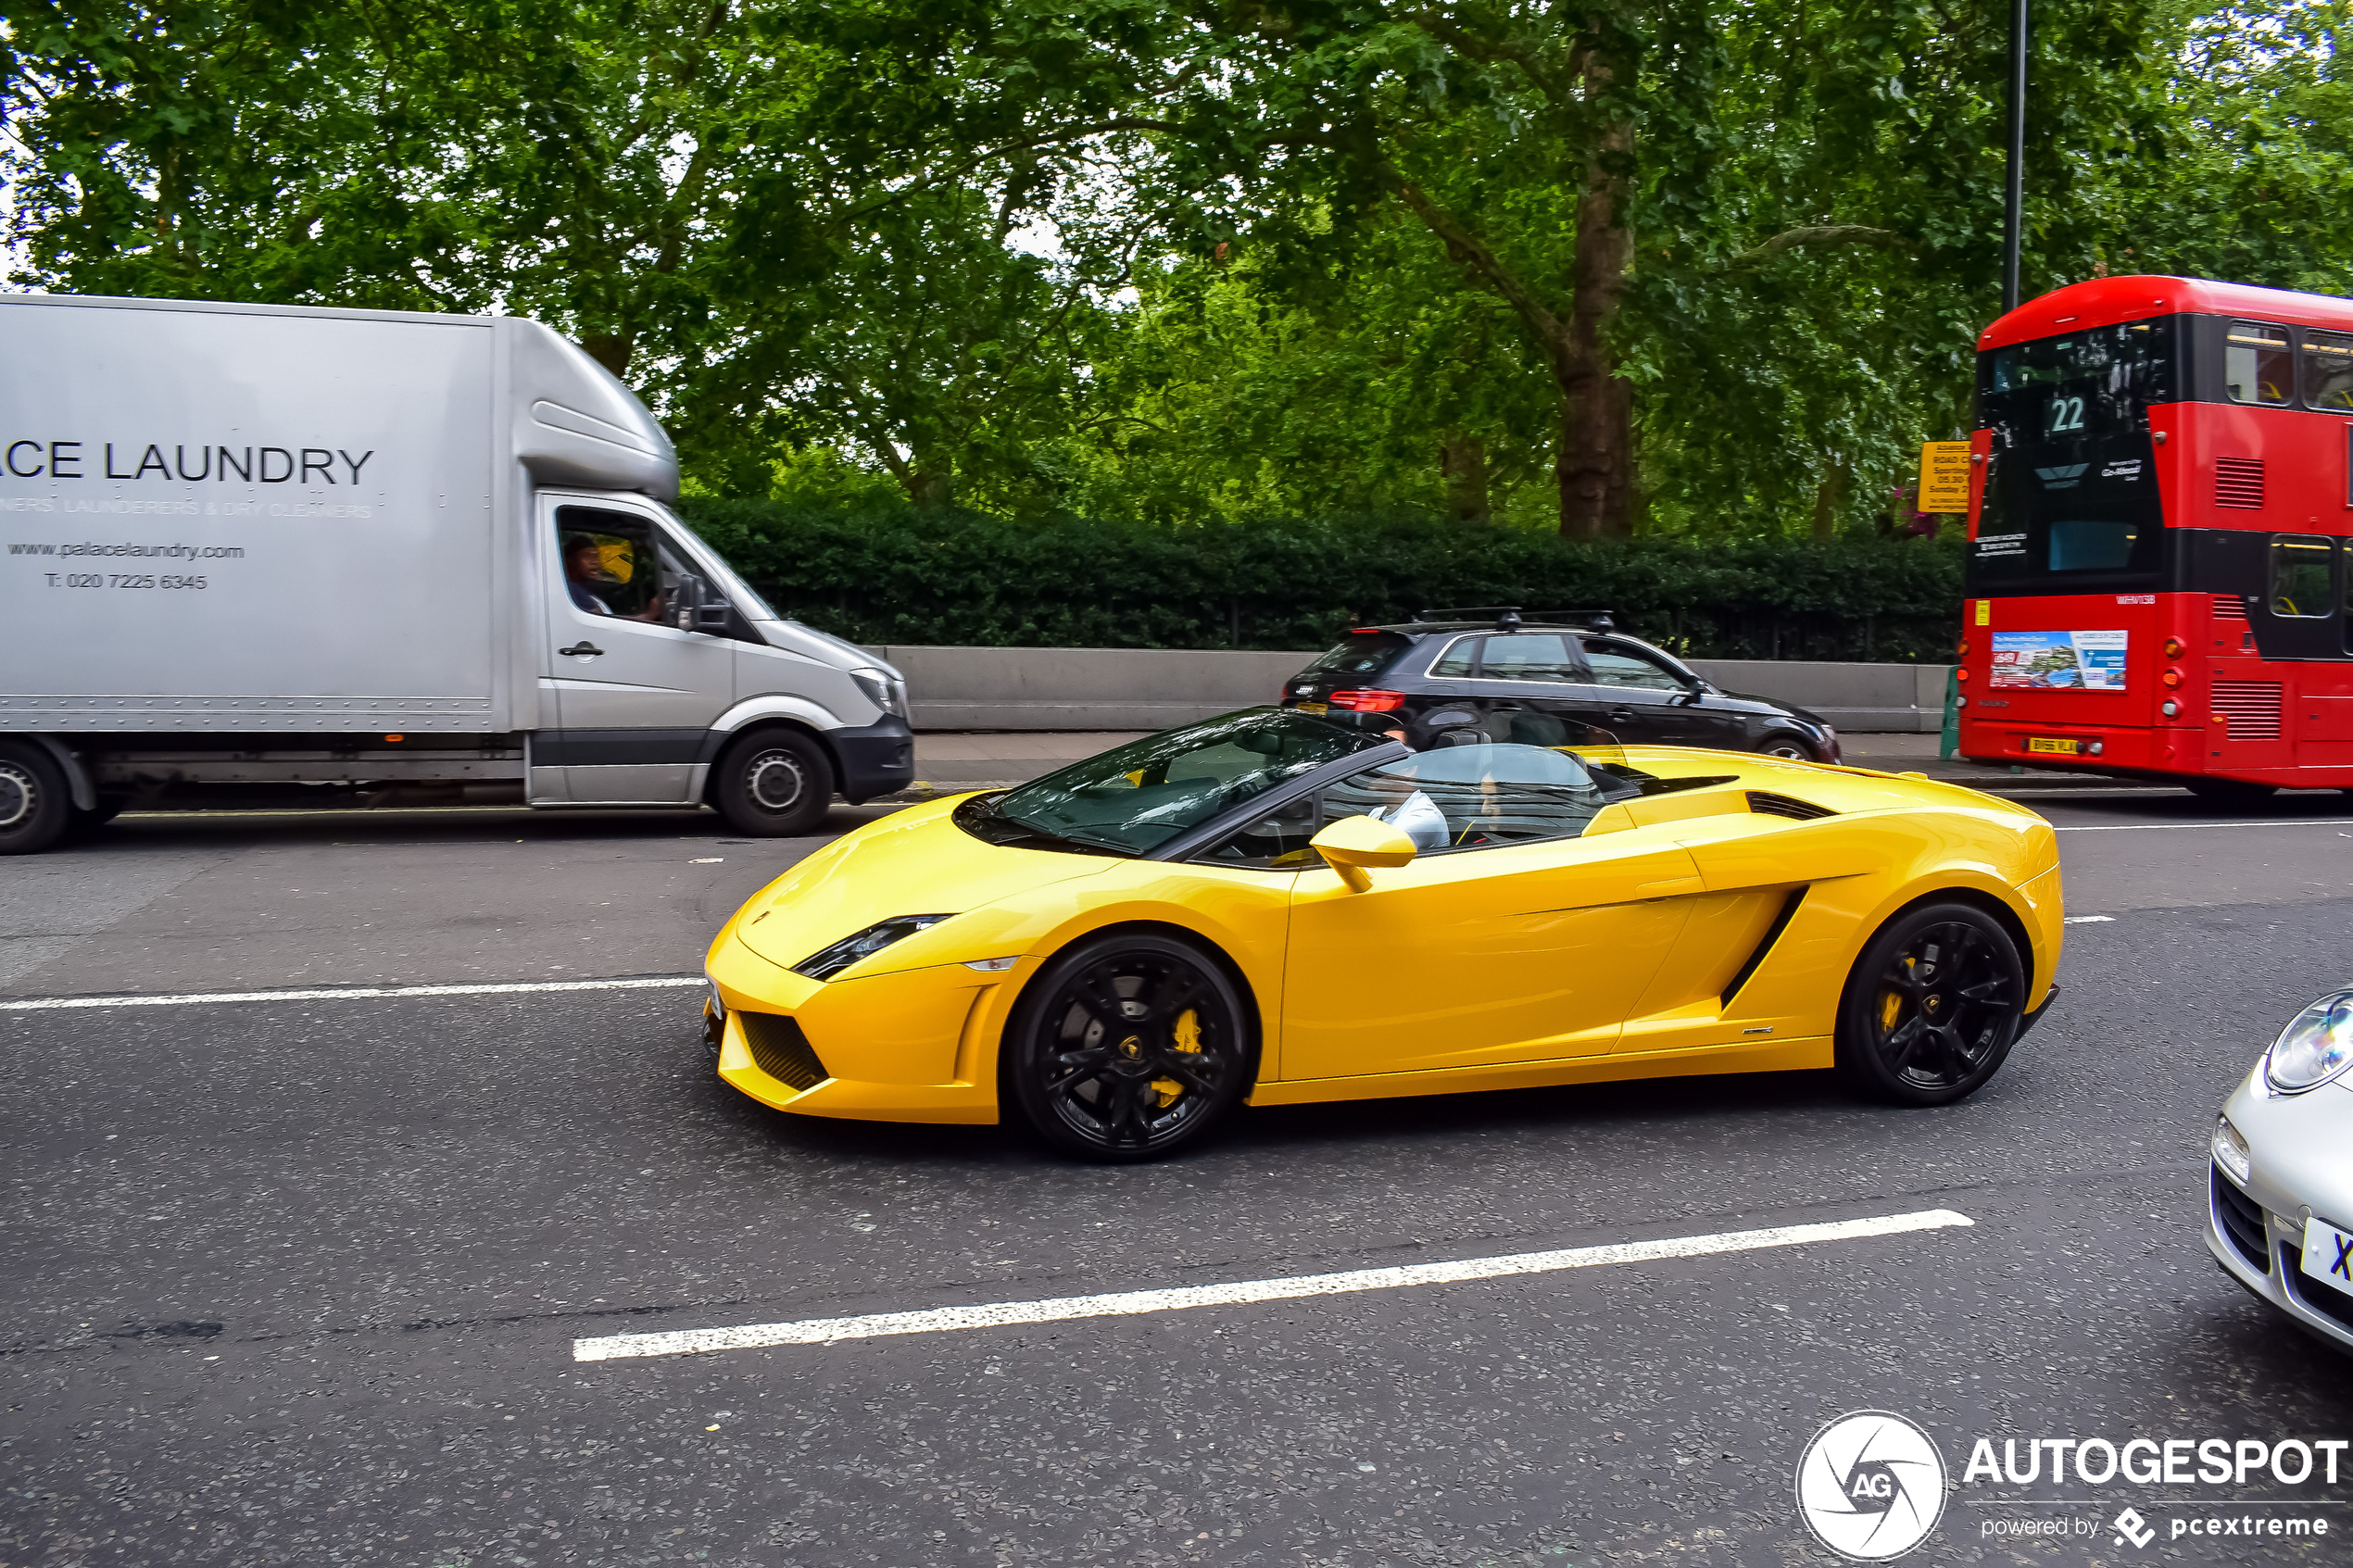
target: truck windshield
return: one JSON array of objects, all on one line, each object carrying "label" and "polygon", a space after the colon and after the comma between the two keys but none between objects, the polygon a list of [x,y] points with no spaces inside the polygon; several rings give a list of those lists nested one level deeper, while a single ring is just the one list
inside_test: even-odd
[{"label": "truck windshield", "polygon": [[2158,571],[2162,524],[2146,409],[2179,397],[2176,320],[2168,317],[2106,327],[2004,347],[1981,356],[1978,423],[1991,433],[1991,452],[1979,525],[1968,559],[1970,590],[2060,591],[2152,581]]}]

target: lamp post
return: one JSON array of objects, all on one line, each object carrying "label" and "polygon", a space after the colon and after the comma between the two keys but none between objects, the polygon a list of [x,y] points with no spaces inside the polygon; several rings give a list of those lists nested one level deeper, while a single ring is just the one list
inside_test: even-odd
[{"label": "lamp post", "polygon": [[2010,39],[2005,237],[2003,257],[2003,307],[2006,313],[2020,304],[2020,257],[2023,225],[2023,155],[2029,29],[2029,0],[2013,0]]}]

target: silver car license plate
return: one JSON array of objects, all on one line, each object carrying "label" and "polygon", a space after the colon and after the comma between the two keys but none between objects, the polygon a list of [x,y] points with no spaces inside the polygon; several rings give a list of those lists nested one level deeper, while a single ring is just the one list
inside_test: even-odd
[{"label": "silver car license plate", "polygon": [[2316,1219],[2306,1223],[2301,1263],[2305,1275],[2332,1286],[2348,1296],[2353,1296],[2353,1235]]}]

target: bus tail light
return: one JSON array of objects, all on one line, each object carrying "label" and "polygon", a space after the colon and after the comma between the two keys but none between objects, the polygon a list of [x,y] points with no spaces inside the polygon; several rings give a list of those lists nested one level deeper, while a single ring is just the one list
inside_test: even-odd
[{"label": "bus tail light", "polygon": [[1969,654],[1970,646],[1967,640],[1963,639],[1958,643],[1957,651],[1959,656],[1965,658]]},{"label": "bus tail light", "polygon": [[2180,658],[2184,651],[2184,646],[2179,639],[2169,637],[2164,642],[2162,646],[2164,656],[2170,659]]},{"label": "bus tail light", "polygon": [[2161,682],[2168,689],[2177,689],[2183,684],[2183,679],[2182,672],[2176,669],[2168,669],[2161,674]]},{"label": "bus tail light", "polygon": [[2181,709],[2180,704],[2170,698],[2162,702],[2160,706],[2160,711],[2166,718],[2174,718],[2179,716]]},{"label": "bus tail light", "polygon": [[2085,746],[2085,754],[2092,756],[2101,756],[2104,751],[2104,742],[2096,738],[2088,742]]},{"label": "bus tail light", "polygon": [[1389,690],[1367,689],[1335,691],[1329,695],[1328,703],[1333,708],[1367,712],[1388,712],[1401,708],[1406,699],[1405,694]]},{"label": "bus tail light", "polygon": [[1970,671],[1965,668],[1959,668],[1955,671],[1957,681],[1965,683],[1970,679]]}]

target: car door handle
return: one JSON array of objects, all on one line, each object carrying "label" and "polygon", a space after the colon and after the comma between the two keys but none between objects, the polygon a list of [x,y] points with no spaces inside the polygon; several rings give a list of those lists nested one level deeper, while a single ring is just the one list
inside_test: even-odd
[{"label": "car door handle", "polygon": [[559,649],[560,655],[580,657],[598,657],[605,651],[584,640],[572,646]]},{"label": "car door handle", "polygon": [[1634,720],[1638,715],[1629,708],[1620,707],[1611,710],[1608,716],[1611,721],[1617,722],[1626,722]]}]

